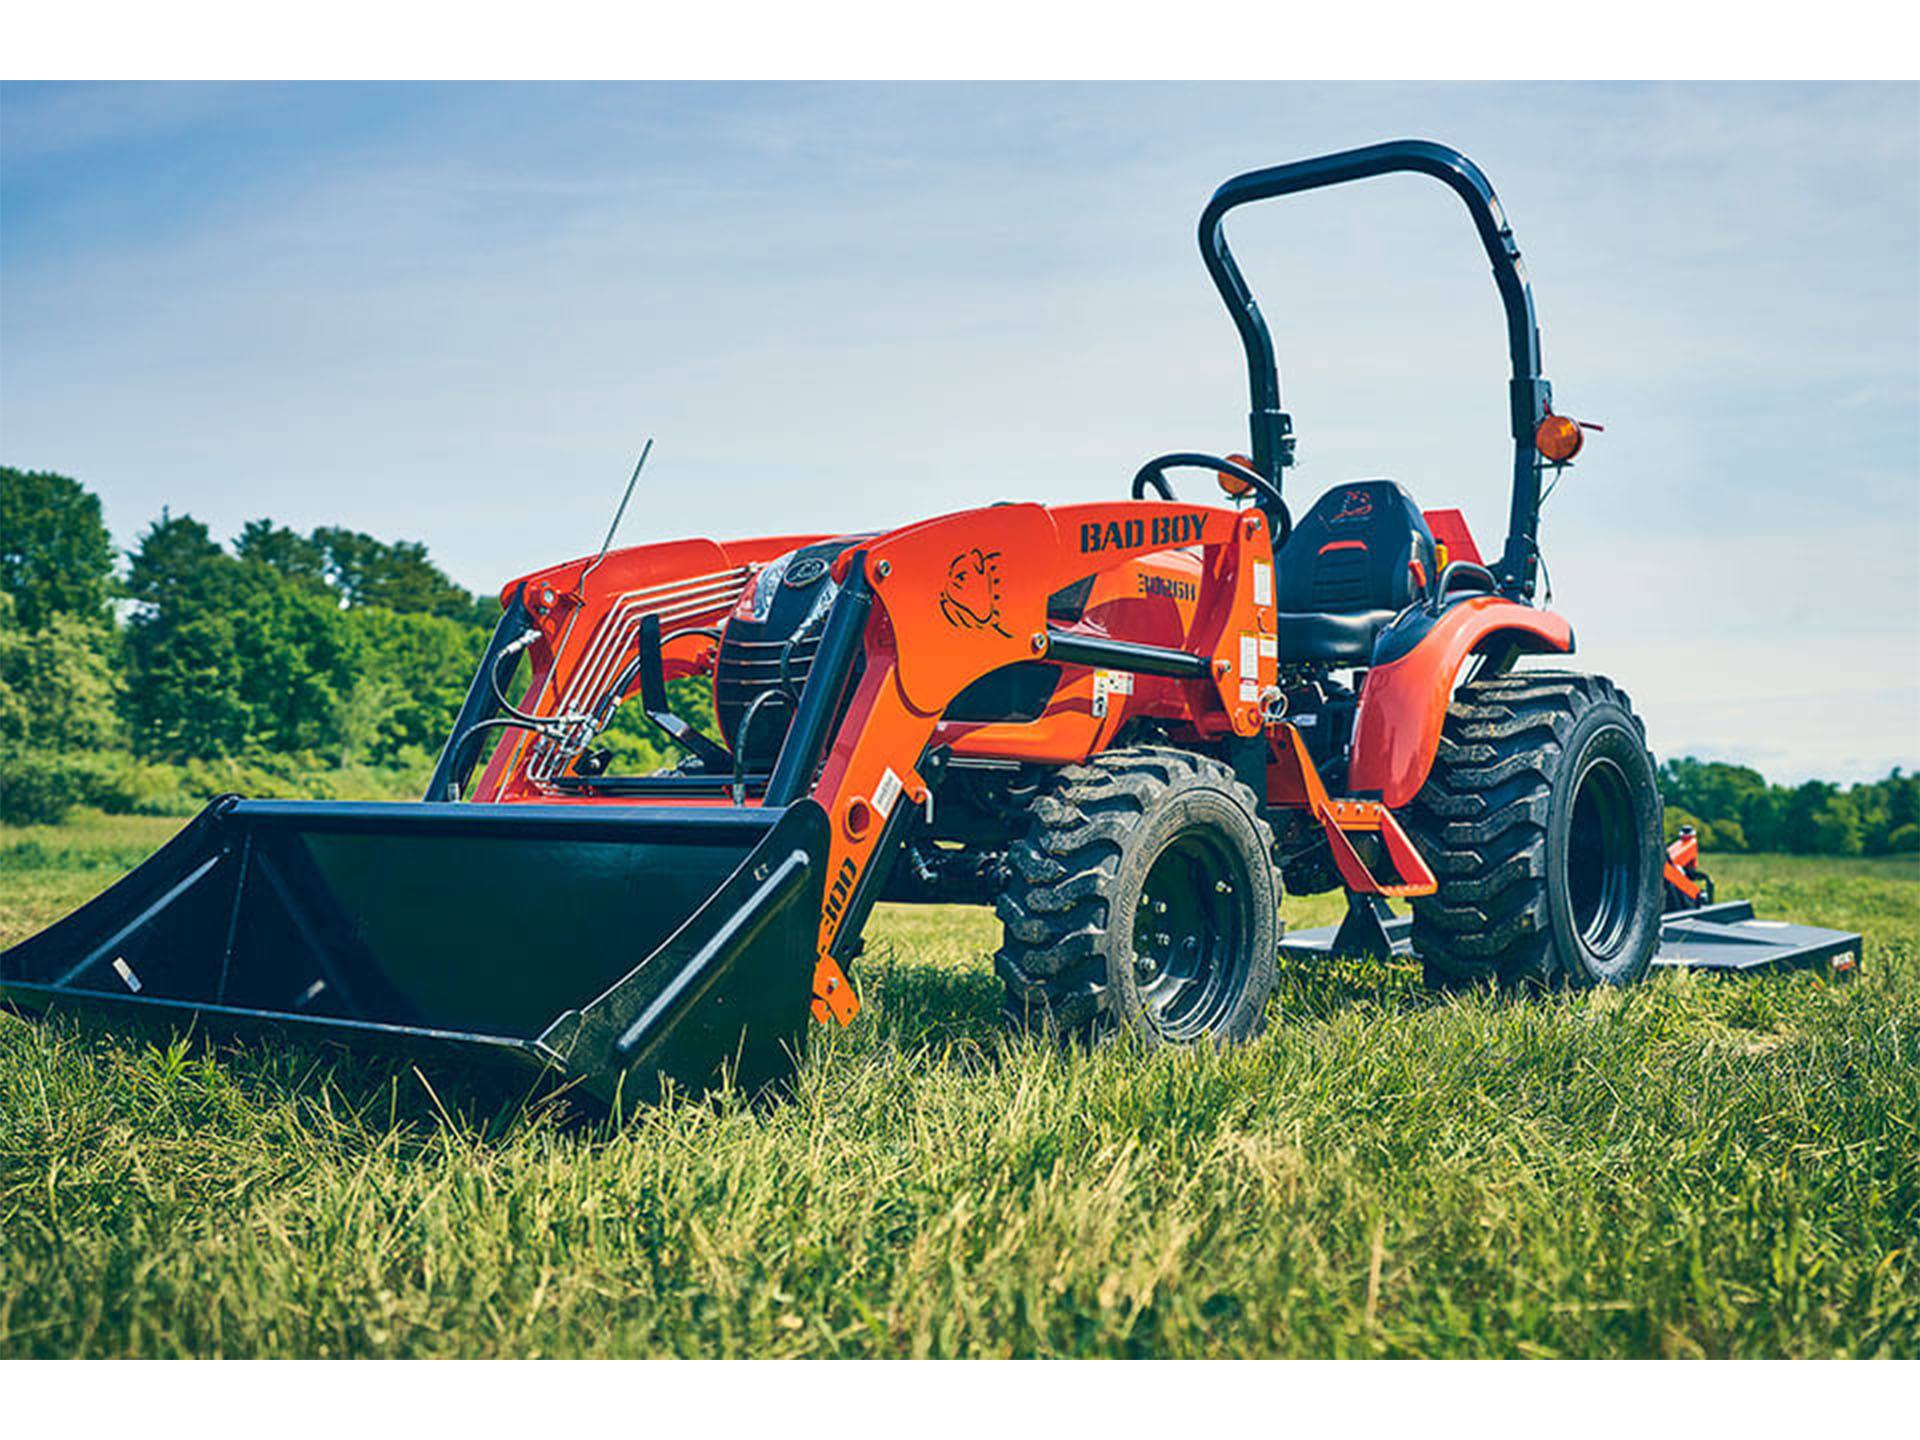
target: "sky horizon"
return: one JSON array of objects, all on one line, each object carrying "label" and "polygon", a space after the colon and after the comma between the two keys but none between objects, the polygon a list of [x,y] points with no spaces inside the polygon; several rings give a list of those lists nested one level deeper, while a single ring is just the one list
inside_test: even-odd
[{"label": "sky horizon", "polygon": [[[1244,449],[1245,380],[1239,346],[1196,256],[1193,222],[1214,184],[1244,169],[1407,134],[1443,140],[1475,156],[1497,187],[1528,265],[1559,409],[1605,424],[1544,512],[1542,538],[1555,597],[1580,639],[1575,663],[1614,676],[1637,702],[1656,752],[1750,763],[1775,781],[1871,779],[1920,756],[1920,87],[1908,85],[1227,84],[57,85],[0,84],[0,464],[71,474],[100,496],[122,549],[167,506],[229,539],[251,518],[421,540],[459,583],[486,594],[513,575],[596,548],[642,441],[658,442],[619,540],[872,528],[1012,497],[1064,503],[1120,495],[1139,460],[1168,449]],[[1273,328],[1303,464],[1289,477],[1295,512],[1346,477],[1391,474],[1429,508],[1463,504],[1483,550],[1497,550],[1506,518],[1505,359],[1498,302],[1464,212],[1431,181],[1397,176],[1236,215],[1233,242]]]}]

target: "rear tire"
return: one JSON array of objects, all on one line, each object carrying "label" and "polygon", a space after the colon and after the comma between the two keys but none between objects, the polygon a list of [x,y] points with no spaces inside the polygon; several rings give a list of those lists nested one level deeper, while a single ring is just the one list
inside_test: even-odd
[{"label": "rear tire", "polygon": [[1005,934],[995,965],[1006,987],[1005,1011],[1014,1024],[1089,1038],[1125,1028],[1159,1044],[1246,1040],[1259,1032],[1276,970],[1279,890],[1271,858],[1273,841],[1252,792],[1220,761],[1178,749],[1132,746],[1056,772],[1031,804],[1029,832],[1008,851],[1008,884],[996,903]]},{"label": "rear tire", "polygon": [[1663,808],[1642,725],[1623,694],[1605,678],[1558,672],[1515,672],[1462,686],[1449,710],[1433,770],[1405,818],[1440,883],[1437,894],[1413,901],[1412,941],[1430,985],[1443,989],[1481,982],[1535,989],[1631,984],[1643,978],[1658,945],[1664,886]]}]

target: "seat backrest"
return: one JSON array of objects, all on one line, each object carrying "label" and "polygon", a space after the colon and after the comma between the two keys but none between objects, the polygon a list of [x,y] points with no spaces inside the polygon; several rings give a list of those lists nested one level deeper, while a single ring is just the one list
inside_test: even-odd
[{"label": "seat backrest", "polygon": [[1401,610],[1413,601],[1435,572],[1434,542],[1428,526],[1412,498],[1393,480],[1377,479],[1344,483],[1322,495],[1298,522],[1276,560],[1278,609],[1287,613],[1346,613]]}]

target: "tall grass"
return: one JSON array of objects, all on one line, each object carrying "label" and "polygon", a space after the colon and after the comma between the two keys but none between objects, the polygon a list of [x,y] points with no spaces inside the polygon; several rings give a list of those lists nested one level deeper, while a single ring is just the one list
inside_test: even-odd
[{"label": "tall grass", "polygon": [[[1867,930],[1866,970],[1856,982],[1663,976],[1639,990],[1526,1003],[1428,998],[1410,966],[1287,965],[1264,1038],[1236,1051],[1151,1052],[1124,1044],[1075,1055],[1001,1035],[988,915],[965,909],[883,911],[859,973],[868,1011],[847,1031],[815,1031],[798,1094],[780,1106],[689,1099],[607,1122],[568,1114],[564,1097],[520,1109],[496,1091],[322,1050],[262,1051],[117,1039],[77,1022],[0,1019],[0,1355],[1920,1355],[1920,1141],[1919,866],[1743,857],[1715,866],[1724,893],[1752,894],[1770,912]],[[0,943],[17,938],[104,884],[124,856],[157,838],[102,821],[76,834],[0,832]]]}]

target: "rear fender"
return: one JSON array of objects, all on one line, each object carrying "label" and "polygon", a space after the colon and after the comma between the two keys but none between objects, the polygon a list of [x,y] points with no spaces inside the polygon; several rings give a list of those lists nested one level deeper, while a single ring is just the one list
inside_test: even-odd
[{"label": "rear fender", "polygon": [[1377,794],[1390,809],[1409,804],[1425,782],[1438,749],[1443,723],[1463,666],[1473,655],[1492,653],[1509,644],[1526,653],[1571,652],[1575,640],[1565,617],[1493,596],[1477,596],[1447,608],[1439,617],[1409,616],[1383,632],[1363,688],[1355,723],[1347,789],[1357,795]]}]

